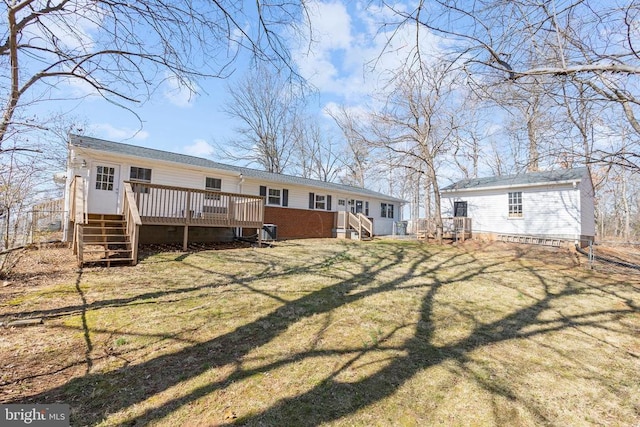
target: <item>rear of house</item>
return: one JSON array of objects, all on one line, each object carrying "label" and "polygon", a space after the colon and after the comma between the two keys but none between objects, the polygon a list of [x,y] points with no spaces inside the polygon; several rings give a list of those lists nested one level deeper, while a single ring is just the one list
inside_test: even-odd
[{"label": "rear of house", "polygon": [[[142,224],[139,233],[139,243],[181,242],[185,239],[184,220],[189,220],[189,241],[229,241],[239,234],[253,234],[262,226],[239,227],[255,198],[263,200],[262,223],[271,225],[278,239],[325,237],[336,236],[337,212],[350,212],[368,217],[372,221],[373,235],[391,235],[394,222],[399,220],[401,200],[371,190],[228,165],[201,158],[81,136],[70,135],[67,177],[67,210],[71,211],[73,181],[78,177],[86,182],[84,193],[86,213],[108,215],[122,213],[125,200],[125,186],[130,185],[135,194],[134,199]],[[235,227],[228,227],[218,219],[229,218],[233,211]],[[167,218],[176,218],[175,223],[167,222]]]},{"label": "rear of house", "polygon": [[594,239],[595,233],[594,204],[594,190],[587,168],[550,171],[499,177],[493,177],[463,180],[444,188],[442,192],[444,210],[453,216],[472,217],[473,235],[495,238],[499,235],[532,236],[561,239],[584,243]]}]

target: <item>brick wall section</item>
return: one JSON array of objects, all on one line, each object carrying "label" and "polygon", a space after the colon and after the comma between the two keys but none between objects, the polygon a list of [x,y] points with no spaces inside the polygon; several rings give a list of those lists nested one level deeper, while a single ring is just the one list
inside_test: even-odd
[{"label": "brick wall section", "polygon": [[333,229],[335,228],[336,212],[315,211],[299,209],[285,208],[281,208],[265,206],[264,224],[277,224],[277,239],[284,239],[307,238],[329,238],[333,237]]}]

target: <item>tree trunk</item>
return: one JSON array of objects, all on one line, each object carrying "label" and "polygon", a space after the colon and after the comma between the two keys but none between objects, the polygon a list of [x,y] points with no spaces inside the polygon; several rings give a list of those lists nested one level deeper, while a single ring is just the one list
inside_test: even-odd
[{"label": "tree trunk", "polygon": [[434,196],[434,217],[436,228],[436,239],[440,245],[442,244],[443,236],[443,222],[441,212],[441,200],[439,192],[439,187],[437,183],[437,179],[436,174],[434,167],[430,164],[428,168],[429,179]]}]

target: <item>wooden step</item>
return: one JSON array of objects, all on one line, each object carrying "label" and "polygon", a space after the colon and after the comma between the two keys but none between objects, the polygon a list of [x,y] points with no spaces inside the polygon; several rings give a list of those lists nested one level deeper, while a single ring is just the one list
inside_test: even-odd
[{"label": "wooden step", "polygon": [[[110,248],[100,247],[102,248],[90,249],[86,249],[83,251],[85,254],[101,252],[101,253],[108,252],[131,252],[131,248]],[[90,244],[87,246],[100,246],[98,245],[94,245]]]},{"label": "wooden step", "polygon": [[95,214],[90,213],[87,217],[89,221],[94,220],[124,220],[124,216],[120,214]]},{"label": "wooden step", "polygon": [[111,264],[118,265],[126,264],[129,265],[133,262],[133,258],[129,257],[127,258],[105,258],[93,260],[85,260],[83,264],[84,266],[93,265],[105,265],[110,268]]},{"label": "wooden step", "polygon": [[[96,241],[101,241],[108,242],[110,241],[106,239],[120,239],[118,240],[127,242],[127,236],[123,234],[84,234],[83,237],[83,241],[88,242],[89,240]],[[96,240],[97,239],[105,239],[106,240]]]},{"label": "wooden step", "polygon": [[82,265],[96,265],[96,264],[108,266],[126,264],[132,264],[134,260],[132,259],[133,250],[129,241],[129,237],[126,233],[126,221],[122,215],[110,214],[89,214],[87,224],[82,225],[82,241],[78,243],[82,246]]}]

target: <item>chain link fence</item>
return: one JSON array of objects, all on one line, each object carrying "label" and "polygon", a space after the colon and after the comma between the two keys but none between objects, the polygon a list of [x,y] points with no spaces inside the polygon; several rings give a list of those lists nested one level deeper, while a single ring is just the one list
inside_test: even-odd
[{"label": "chain link fence", "polygon": [[30,211],[14,211],[7,209],[0,215],[0,240],[2,245],[2,249],[6,250],[35,243],[37,244],[61,241],[63,237],[63,222],[65,217],[64,204],[64,199],[59,199],[41,203],[32,207]]},{"label": "chain link fence", "polygon": [[591,240],[583,242],[583,247],[577,249],[579,253],[586,257],[588,268],[607,273],[620,273],[640,275],[640,242],[624,242],[609,240],[604,240],[595,242]]}]

